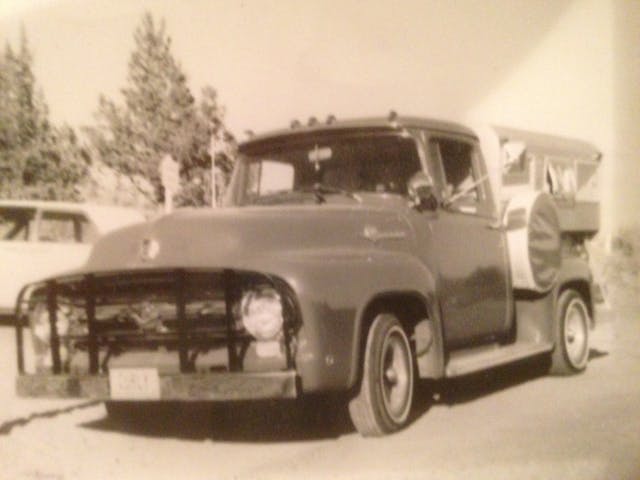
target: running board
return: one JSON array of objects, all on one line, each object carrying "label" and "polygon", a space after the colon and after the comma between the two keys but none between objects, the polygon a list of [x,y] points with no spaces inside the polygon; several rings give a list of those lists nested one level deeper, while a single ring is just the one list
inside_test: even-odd
[{"label": "running board", "polygon": [[513,362],[522,359],[551,351],[553,347],[551,343],[535,343],[531,342],[525,343],[522,342],[509,345],[503,345],[495,344],[452,352],[449,359],[446,369],[446,377],[453,377],[460,376]]}]

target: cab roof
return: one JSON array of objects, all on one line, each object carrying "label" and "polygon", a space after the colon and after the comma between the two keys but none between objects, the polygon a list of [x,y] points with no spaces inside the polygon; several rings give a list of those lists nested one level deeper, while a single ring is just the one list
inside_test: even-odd
[{"label": "cab roof", "polygon": [[397,116],[392,113],[386,117],[376,117],[342,120],[337,120],[333,117],[329,117],[326,122],[312,121],[307,124],[293,121],[290,128],[276,130],[253,136],[240,144],[240,150],[250,148],[255,145],[276,140],[300,138],[305,136],[319,133],[326,134],[344,132],[375,131],[393,133],[408,129],[421,129],[439,132],[454,133],[470,136],[476,138],[475,132],[459,123],[442,120],[408,116]]}]

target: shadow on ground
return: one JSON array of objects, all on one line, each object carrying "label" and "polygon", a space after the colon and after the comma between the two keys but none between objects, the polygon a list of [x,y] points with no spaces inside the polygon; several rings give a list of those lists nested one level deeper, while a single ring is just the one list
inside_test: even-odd
[{"label": "shadow on ground", "polygon": [[101,402],[95,401],[89,401],[83,403],[63,408],[52,409],[40,412],[36,412],[19,418],[9,420],[0,424],[0,435],[8,435],[16,427],[21,426],[25,426],[35,420],[42,419],[47,419],[74,412],[74,411],[94,406]]},{"label": "shadow on ground", "polygon": [[303,403],[292,401],[270,402],[243,402],[219,404],[212,404],[204,402],[166,402],[162,404],[137,404],[123,412],[119,411],[111,415],[106,415],[98,420],[82,424],[83,428],[105,431],[117,431],[130,434],[154,437],[172,437],[187,440],[202,440],[206,439],[233,442],[281,442],[315,440],[334,438],[353,432],[345,404],[334,399],[312,398]]},{"label": "shadow on ground", "polygon": [[[441,404],[452,405],[469,402],[479,398],[538,379],[547,376],[550,368],[550,355],[542,355],[485,371],[456,378],[435,382],[431,385],[435,404]],[[600,350],[591,349],[589,353],[589,359],[594,360],[608,356],[608,353]]]},{"label": "shadow on ground", "polygon": [[549,360],[547,356],[528,359],[504,366],[494,368],[489,370],[433,383],[434,401],[437,404],[454,405],[468,402],[541,378],[548,374],[549,366]]},{"label": "shadow on ground", "polygon": [[[135,404],[124,411],[115,411],[97,420],[81,424],[83,428],[152,437],[169,437],[196,441],[205,440],[250,443],[309,441],[336,438],[356,432],[349,418],[346,399],[337,397],[312,397],[304,401],[244,402],[221,404],[212,404],[197,402],[183,402]],[[426,414],[433,405],[454,405],[469,402],[546,376],[549,368],[548,357],[531,359],[472,375],[440,381],[420,381],[416,386],[414,407],[410,423],[416,422]],[[590,358],[598,358],[607,354],[594,350]]]},{"label": "shadow on ground", "polygon": [[608,356],[609,352],[603,350],[597,349],[595,349],[591,348],[589,354],[589,361],[603,357]]}]

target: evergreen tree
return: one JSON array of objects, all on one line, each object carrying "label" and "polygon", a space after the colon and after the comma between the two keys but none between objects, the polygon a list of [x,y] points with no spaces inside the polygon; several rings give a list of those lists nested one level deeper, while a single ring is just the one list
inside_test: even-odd
[{"label": "evergreen tree", "polygon": [[[131,179],[143,195],[149,195],[148,189],[143,188],[146,180],[153,186],[150,200],[156,203],[162,201],[164,193],[160,182],[159,163],[167,153],[180,164],[181,189],[175,200],[180,205],[201,205],[210,203],[211,195],[210,183],[211,157],[209,146],[212,138],[220,139],[227,145],[232,144],[232,138],[226,131],[222,120],[224,112],[217,102],[215,91],[209,86],[205,89],[199,106],[192,95],[181,67],[171,53],[171,40],[165,30],[164,21],[157,25],[150,13],[146,13],[134,33],[135,46],[129,61],[127,83],[121,91],[123,103],[119,104],[101,95],[96,115],[97,125],[86,129],[98,158],[108,166]],[[223,171],[228,171],[231,163],[231,155],[228,149],[215,155]]]},{"label": "evergreen tree", "polygon": [[68,127],[55,128],[48,121],[48,110],[42,94],[36,87],[36,81],[32,71],[32,57],[24,30],[22,32],[19,52],[16,55],[8,43],[4,55],[0,60],[0,197],[54,199],[75,199],[79,196],[76,187],[86,174],[88,159],[86,153],[78,143],[74,131]]}]

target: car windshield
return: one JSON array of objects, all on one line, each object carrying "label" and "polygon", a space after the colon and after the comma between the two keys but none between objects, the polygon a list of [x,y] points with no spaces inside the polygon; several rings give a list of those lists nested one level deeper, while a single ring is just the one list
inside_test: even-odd
[{"label": "car windshield", "polygon": [[0,240],[5,241],[27,241],[29,238],[29,234],[35,214],[35,210],[28,208],[16,208],[0,207]]},{"label": "car windshield", "polygon": [[296,139],[289,142],[269,143],[243,153],[234,178],[233,202],[240,205],[287,203],[308,203],[335,196],[359,199],[355,192],[405,194],[407,182],[414,173],[421,169],[415,142],[413,138],[396,134],[358,135],[334,135],[315,138]]}]

